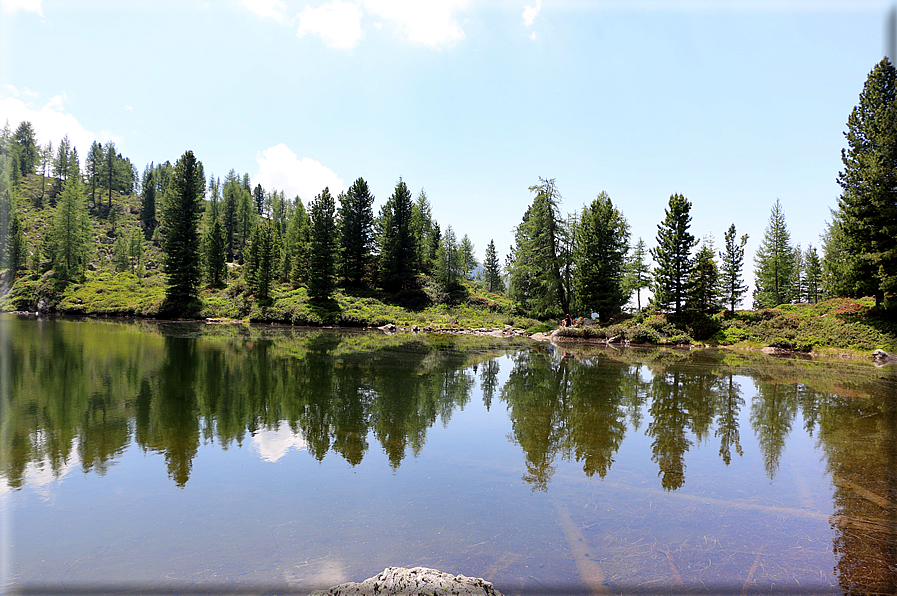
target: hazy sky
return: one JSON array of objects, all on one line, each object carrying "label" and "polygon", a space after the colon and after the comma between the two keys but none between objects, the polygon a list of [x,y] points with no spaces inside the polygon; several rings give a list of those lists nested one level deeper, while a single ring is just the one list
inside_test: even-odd
[{"label": "hazy sky", "polygon": [[440,0],[228,0],[224,1],[0,0],[0,121],[31,120],[42,144],[69,134],[83,159],[92,140],[112,141],[138,166],[177,158],[191,148],[208,173],[248,172],[254,182],[309,200],[327,184],[334,193],[364,176],[382,205],[401,176],[416,195],[424,187],[440,224],[472,237],[480,259],[490,238],[505,255],[539,178],[556,178],[564,212],[578,210],[605,190],[631,223],[633,240],[641,235],[651,247],[671,193],[680,192],[693,203],[693,234],[714,236],[718,248],[730,223],[749,236],[749,260],[758,245],[775,199],[780,198],[795,242],[816,244],[841,189],[836,183],[846,122],[869,72],[882,57],[887,2],[764,1]]}]

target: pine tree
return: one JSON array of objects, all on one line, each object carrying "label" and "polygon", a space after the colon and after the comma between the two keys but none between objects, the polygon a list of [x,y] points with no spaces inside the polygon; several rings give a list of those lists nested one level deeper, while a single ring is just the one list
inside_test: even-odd
[{"label": "pine tree", "polygon": [[691,220],[690,212],[691,204],[685,197],[677,193],[670,196],[668,207],[665,211],[665,219],[657,227],[657,246],[649,252],[657,264],[653,273],[654,279],[654,302],[660,309],[668,310],[672,307],[674,312],[678,314],[686,301],[690,291],[689,284],[692,266],[691,250],[698,242],[689,232]]},{"label": "pine tree", "polygon": [[805,273],[805,267],[804,254],[799,243],[794,248],[793,261],[794,265],[793,284],[792,295],[794,303],[809,302],[806,298]]},{"label": "pine tree", "polygon": [[421,272],[427,275],[432,274],[435,266],[435,252],[438,247],[438,238],[434,246],[433,236],[436,229],[435,222],[432,217],[431,207],[425,190],[421,189],[412,209],[412,221],[411,226],[417,248],[415,267]]},{"label": "pine tree", "polygon": [[296,287],[307,282],[310,269],[311,239],[311,222],[300,198],[296,196],[293,216],[288,224],[286,244],[289,253],[288,260],[290,266],[289,275],[291,284]]},{"label": "pine tree", "polygon": [[484,269],[484,278],[487,291],[497,293],[504,293],[505,289],[504,281],[502,278],[501,266],[498,258],[494,241],[491,239],[487,246],[483,263]]},{"label": "pine tree", "polygon": [[339,219],[340,253],[339,270],[347,287],[362,287],[365,280],[371,272],[373,257],[373,227],[374,217],[372,208],[374,197],[369,190],[367,182],[362,178],[358,178],[345,193],[340,195]]},{"label": "pine tree", "polygon": [[143,190],[141,201],[140,220],[143,226],[147,238],[150,238],[157,224],[156,215],[156,181],[152,162],[145,171],[142,184]]},{"label": "pine tree", "polygon": [[410,286],[416,274],[415,265],[417,250],[411,224],[411,218],[413,206],[410,192],[401,177],[396,185],[394,192],[382,209],[381,268],[381,283],[383,288],[393,293]]},{"label": "pine tree", "polygon": [[311,205],[311,253],[310,257],[311,265],[309,273],[308,291],[310,298],[318,300],[325,300],[331,297],[336,288],[336,266],[338,247],[338,241],[335,217],[335,201],[326,187],[315,199]]},{"label": "pine tree", "polygon": [[103,169],[104,158],[105,159],[102,147],[99,142],[94,141],[91,145],[86,158],[86,162],[85,166],[87,171],[88,183],[90,187],[90,195],[92,208],[96,208],[96,190],[99,184]]},{"label": "pine tree", "polygon": [[226,253],[226,239],[223,227],[218,217],[213,217],[212,222],[208,227],[204,244],[205,248],[206,278],[211,287],[220,287],[223,283],[226,277],[227,272]]},{"label": "pine tree", "polygon": [[641,305],[640,294],[642,289],[649,288],[653,280],[650,265],[645,261],[648,255],[648,251],[644,240],[640,237],[634,246],[630,247],[630,255],[626,267],[626,287],[628,296],[635,291],[637,299],[637,309],[641,311]]},{"label": "pine tree", "polygon": [[755,255],[755,289],[753,295],[755,309],[770,308],[782,304],[791,302],[794,282],[795,267],[794,252],[781,203],[778,198],[771,211],[769,222],[765,230],[763,239]]},{"label": "pine tree", "polygon": [[696,253],[689,282],[690,292],[687,306],[693,311],[706,314],[719,309],[718,298],[718,283],[719,271],[716,263],[712,240],[708,238],[701,245]]},{"label": "pine tree", "polygon": [[626,271],[626,261],[629,245],[629,225],[622,213],[615,207],[607,193],[603,192],[589,205],[585,206],[575,228],[573,253],[574,265],[574,302],[576,311],[585,316],[597,313],[601,321],[606,322],[621,309],[628,299],[625,283]]},{"label": "pine tree", "polygon": [[253,197],[255,210],[257,215],[260,216],[264,215],[265,208],[266,194],[261,184],[257,184],[252,194]]},{"label": "pine tree", "polygon": [[28,121],[22,121],[17,128],[12,138],[18,147],[18,166],[22,177],[35,173],[40,159],[40,151],[32,124]]},{"label": "pine tree", "polygon": [[734,314],[736,307],[741,303],[743,296],[747,293],[748,287],[744,282],[743,277],[744,254],[745,246],[748,240],[748,235],[742,235],[740,240],[736,241],[736,229],[734,223],[731,224],[724,237],[724,250],[719,253],[721,264],[719,272],[719,279],[720,283],[719,294],[722,301],[728,307],[730,312]]},{"label": "pine tree", "polygon": [[873,69],[868,76],[859,100],[849,116],[845,135],[849,147],[842,151],[843,170],[839,173],[838,181],[843,190],[838,202],[838,217],[843,235],[844,251],[852,257],[846,263],[853,271],[847,275],[855,283],[845,289],[852,296],[874,295],[878,306],[897,293],[897,100],[897,71],[886,56]]},{"label": "pine tree", "polygon": [[201,277],[199,222],[205,190],[205,178],[201,162],[196,159],[192,151],[188,151],[176,162],[166,193],[162,215],[162,222],[165,234],[163,263],[168,277],[166,292],[166,303],[172,309],[184,308],[196,298]]},{"label": "pine tree", "polygon": [[264,219],[257,224],[252,232],[250,242],[247,248],[246,271],[250,287],[258,301],[264,303],[270,298],[270,289],[272,284],[276,279],[278,252],[275,227],[270,220]]}]

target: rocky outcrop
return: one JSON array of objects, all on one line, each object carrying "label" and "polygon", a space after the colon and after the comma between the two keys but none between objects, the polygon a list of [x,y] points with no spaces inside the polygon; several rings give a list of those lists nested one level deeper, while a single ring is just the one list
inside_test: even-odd
[{"label": "rocky outcrop", "polygon": [[502,596],[501,592],[495,589],[491,582],[482,579],[444,573],[437,570],[423,567],[408,568],[396,567],[388,567],[381,573],[360,583],[350,582],[338,585],[323,591],[312,592],[311,596],[431,596],[435,595],[476,596]]}]

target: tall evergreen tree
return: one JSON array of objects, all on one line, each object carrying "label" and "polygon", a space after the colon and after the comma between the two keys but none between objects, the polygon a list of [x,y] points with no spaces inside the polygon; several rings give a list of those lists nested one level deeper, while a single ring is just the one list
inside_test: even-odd
[{"label": "tall evergreen tree", "polygon": [[804,254],[805,269],[806,289],[807,302],[815,304],[819,301],[820,292],[822,281],[822,264],[815,247],[809,244]]},{"label": "tall evergreen tree", "polygon": [[266,199],[266,194],[261,184],[257,184],[255,188],[252,193],[255,211],[258,216],[264,215]]},{"label": "tall evergreen tree", "polygon": [[411,195],[405,182],[400,178],[396,185],[393,195],[389,198],[382,211],[383,226],[381,244],[381,286],[388,291],[396,292],[409,286],[416,275],[415,264],[417,249],[411,225],[411,218],[413,206]]},{"label": "tall evergreen tree", "polygon": [[156,215],[156,185],[153,164],[151,163],[144,172],[144,176],[142,184],[143,190],[141,200],[140,219],[147,238],[150,238],[157,224]]},{"label": "tall evergreen tree", "polygon": [[689,282],[693,262],[691,252],[697,241],[689,231],[691,220],[690,212],[691,204],[683,195],[677,193],[670,196],[668,207],[665,211],[665,219],[657,227],[656,247],[649,251],[657,265],[653,273],[654,279],[654,303],[663,310],[671,309],[678,314],[688,298],[689,292]]},{"label": "tall evergreen tree", "polygon": [[102,147],[99,142],[95,140],[91,145],[86,158],[85,168],[86,168],[88,184],[90,188],[91,207],[96,208],[96,190],[100,183],[100,179],[102,175],[105,156]]},{"label": "tall evergreen tree", "polygon": [[22,121],[17,128],[13,135],[13,139],[17,146],[19,172],[20,171],[22,177],[35,173],[40,160],[40,150],[32,124],[28,121]]},{"label": "tall evergreen tree", "polygon": [[643,239],[640,237],[636,243],[631,247],[629,256],[626,267],[626,281],[627,295],[631,295],[632,291],[636,293],[637,301],[637,309],[641,311],[641,305],[640,294],[642,289],[649,288],[653,280],[650,266],[646,261],[648,254],[648,250]]},{"label": "tall evergreen tree", "polygon": [[708,238],[701,245],[696,253],[689,282],[690,293],[687,305],[693,312],[708,313],[715,311],[719,308],[718,299],[718,284],[719,270],[716,263],[712,240]]},{"label": "tall evergreen tree", "polygon": [[259,220],[253,231],[247,251],[246,266],[246,271],[250,287],[258,301],[263,302],[269,300],[271,284],[276,280],[279,252],[276,239],[277,233],[274,225],[269,219]]},{"label": "tall evergreen tree", "polygon": [[[428,275],[432,273],[435,266],[435,254],[433,236],[435,229],[435,222],[432,217],[431,207],[425,190],[421,189],[412,208],[412,221],[411,225],[417,249],[415,267],[421,272]],[[438,250],[438,239],[435,244]]]},{"label": "tall evergreen tree", "polygon": [[167,189],[162,216],[162,223],[165,235],[163,264],[168,277],[166,292],[166,301],[171,308],[176,309],[185,307],[196,298],[201,277],[199,222],[205,190],[205,177],[201,162],[196,159],[192,151],[188,150],[176,163]]},{"label": "tall evergreen tree", "polygon": [[345,193],[340,195],[339,218],[340,252],[339,271],[347,287],[361,287],[371,272],[373,255],[373,228],[374,216],[372,208],[374,197],[369,190],[367,182],[362,178],[358,178]]},{"label": "tall evergreen tree", "polygon": [[222,223],[225,230],[227,249],[227,259],[232,262],[236,260],[240,246],[240,230],[239,207],[242,190],[241,185],[235,172],[232,168],[227,175],[222,189],[223,201],[223,212]]},{"label": "tall evergreen tree", "polygon": [[763,239],[755,255],[755,289],[753,295],[755,309],[768,308],[791,302],[795,275],[794,250],[791,244],[790,235],[781,203],[778,198],[771,211],[769,222],[765,230]]},{"label": "tall evergreen tree", "polygon": [[563,276],[564,269],[561,254],[561,244],[565,242],[568,232],[560,215],[559,205],[561,198],[553,178],[548,180],[540,178],[540,184],[529,188],[537,195],[525,213],[521,222],[515,229],[515,243],[508,256],[508,268],[510,276],[509,293],[523,308],[540,316],[562,315],[570,311],[569,292]]},{"label": "tall evergreen tree", "polygon": [[43,201],[46,196],[46,178],[51,174],[53,161],[55,156],[52,141],[48,141],[41,151],[41,171],[42,175],[41,192],[38,199],[35,203],[35,206],[40,209],[43,205]]},{"label": "tall evergreen tree", "polygon": [[89,237],[90,227],[87,213],[82,196],[82,186],[78,176],[71,176],[65,183],[62,194],[55,209],[53,218],[52,231],[55,253],[53,260],[54,268],[61,276],[69,278],[80,276],[86,267],[88,258]]},{"label": "tall evergreen tree", "polygon": [[326,187],[321,194],[317,195],[311,205],[311,265],[309,273],[308,292],[311,299],[325,300],[331,297],[336,288],[336,272],[338,245],[338,241],[335,217],[335,201]]},{"label": "tall evergreen tree", "polygon": [[211,222],[206,231],[206,236],[204,244],[205,250],[206,279],[211,287],[220,287],[223,283],[226,277],[227,272],[226,253],[226,239],[223,227],[218,217],[213,217]]},{"label": "tall evergreen tree", "polygon": [[471,281],[474,277],[475,270],[479,267],[479,263],[475,256],[475,246],[466,233],[462,238],[458,245],[461,257],[462,271],[462,276]]},{"label": "tall evergreen tree", "polygon": [[449,292],[460,286],[464,265],[464,257],[456,238],[454,231],[451,226],[447,226],[442,236],[439,249],[437,253],[437,261],[435,271],[436,278],[443,291]]},{"label": "tall evergreen tree", "polygon": [[740,240],[736,240],[736,228],[733,222],[728,229],[724,237],[724,249],[718,253],[721,260],[719,272],[719,279],[720,285],[719,294],[723,304],[727,306],[730,312],[734,314],[736,307],[741,303],[743,296],[747,293],[748,287],[744,282],[743,277],[744,253],[746,244],[748,240],[748,235],[742,235]]},{"label": "tall evergreen tree", "polygon": [[67,180],[70,175],[71,165],[71,158],[72,146],[70,141],[68,135],[65,135],[58,145],[56,155],[54,162],[54,175],[61,180]]},{"label": "tall evergreen tree", "polygon": [[487,246],[483,263],[484,269],[484,279],[487,292],[504,293],[505,289],[504,281],[502,277],[501,266],[498,258],[494,241],[492,239]]},{"label": "tall evergreen tree", "polygon": [[600,320],[605,322],[618,313],[629,297],[625,285],[626,259],[630,234],[629,225],[622,213],[614,206],[606,192],[601,192],[591,204],[584,207],[575,229],[573,254],[574,264],[574,310],[585,316],[597,313]]},{"label": "tall evergreen tree", "polygon": [[288,225],[286,242],[287,254],[286,260],[289,264],[289,276],[291,284],[296,287],[307,282],[310,268],[311,240],[311,224],[310,219],[301,199],[296,196],[292,217]]},{"label": "tall evergreen tree", "polygon": [[848,275],[857,284],[848,290],[851,295],[875,295],[877,305],[897,294],[897,100],[897,71],[886,56],[873,69],[867,78],[857,106],[852,111],[848,119],[846,136],[848,148],[842,151],[843,170],[839,173],[838,181],[843,190],[838,202],[838,216],[843,234],[844,250],[852,257],[847,264],[856,271]]}]

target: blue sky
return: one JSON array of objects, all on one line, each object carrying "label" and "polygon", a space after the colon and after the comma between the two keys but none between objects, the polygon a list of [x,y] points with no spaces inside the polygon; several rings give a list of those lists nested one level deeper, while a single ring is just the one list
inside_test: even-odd
[{"label": "blue sky", "polygon": [[870,70],[883,57],[887,2],[764,1],[442,0],[294,0],[160,1],[0,0],[0,120],[32,120],[41,143],[57,142],[67,131],[83,158],[92,140],[111,141],[142,170],[147,162],[173,161],[191,148],[209,173],[248,172],[253,181],[308,201],[327,184],[333,192],[364,176],[382,205],[401,176],[415,193],[425,188],[439,224],[471,237],[481,258],[490,238],[504,255],[540,177],[556,179],[565,212],[578,210],[605,190],[631,223],[633,240],[641,235],[651,247],[671,193],[682,193],[693,203],[693,234],[714,236],[718,248],[730,223],[749,236],[749,262],[760,241],[774,201],[780,198],[795,242],[816,244],[841,190],[836,182],[846,122]]}]

